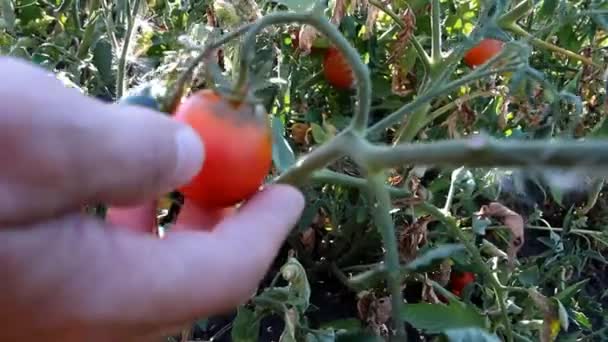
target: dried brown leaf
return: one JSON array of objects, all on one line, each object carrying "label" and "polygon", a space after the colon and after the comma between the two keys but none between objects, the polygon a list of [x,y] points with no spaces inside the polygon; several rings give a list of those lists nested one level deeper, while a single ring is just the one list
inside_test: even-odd
[{"label": "dried brown leaf", "polygon": [[306,137],[310,129],[310,125],[307,123],[294,123],[291,127],[291,136],[294,141],[298,144],[306,144]]},{"label": "dried brown leaf", "polygon": [[340,25],[341,22],[343,18],[346,14],[346,12],[348,5],[348,1],[346,0],[337,0],[334,2],[334,6],[332,10],[332,15],[330,19],[330,22],[336,25]]},{"label": "dried brown leaf", "polygon": [[309,252],[314,248],[316,241],[316,233],[314,229],[310,227],[309,227],[300,234],[300,241],[305,250]]},{"label": "dried brown leaf", "polygon": [[530,289],[528,292],[529,296],[543,314],[543,323],[542,328],[540,334],[540,342],[553,342],[559,330],[560,325],[559,320],[559,315],[555,306],[550,299],[545,296],[534,289]]},{"label": "dried brown leaf", "polygon": [[416,17],[414,13],[407,7],[400,17],[404,24],[404,25],[398,33],[396,41],[392,44],[389,57],[388,62],[392,64],[395,63],[399,64],[399,60],[403,57],[404,53],[408,46],[416,28]]},{"label": "dried brown leaf", "polygon": [[435,292],[433,287],[428,276],[426,274],[425,277],[423,284],[422,290],[422,294],[421,296],[423,301],[426,302],[436,304],[441,303],[441,301]]},{"label": "dried brown leaf", "polygon": [[366,323],[367,326],[379,336],[386,336],[388,332],[386,324],[392,315],[390,297],[377,298],[373,292],[363,291],[358,295],[357,307],[359,319]]},{"label": "dried brown leaf", "polygon": [[313,26],[309,25],[303,25],[299,31],[298,40],[298,48],[302,51],[302,55],[307,55],[311,53],[312,47],[315,40],[321,35]]},{"label": "dried brown leaf", "polygon": [[489,204],[482,206],[477,214],[478,215],[484,217],[492,217],[500,219],[506,227],[507,226],[511,233],[511,237],[507,251],[509,265],[512,266],[516,257],[517,253],[524,243],[524,222],[522,216],[500,203],[496,202],[493,202]]},{"label": "dried brown leaf", "polygon": [[363,37],[366,41],[368,39],[374,34],[375,30],[375,24],[380,13],[380,11],[377,7],[373,6],[369,6],[367,12],[366,23],[365,25],[366,29],[365,33]]},{"label": "dried brown leaf", "polygon": [[399,239],[399,253],[402,261],[406,263],[415,259],[418,251],[427,241],[427,225],[434,219],[430,216],[426,216],[421,218],[416,222],[404,228],[400,234]]},{"label": "dried brown leaf", "polygon": [[457,139],[461,138],[461,135],[458,129],[459,116],[460,112],[461,111],[455,110],[449,117],[439,126],[446,127],[447,127],[448,133],[449,138],[453,139]]}]

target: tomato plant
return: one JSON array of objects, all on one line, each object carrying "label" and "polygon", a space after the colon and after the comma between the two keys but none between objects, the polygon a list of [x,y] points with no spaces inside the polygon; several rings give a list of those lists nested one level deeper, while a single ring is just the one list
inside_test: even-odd
[{"label": "tomato plant", "polygon": [[339,50],[332,46],[327,49],[323,57],[323,73],[327,81],[336,88],[343,89],[348,89],[352,88],[354,81],[352,70],[345,58]]},{"label": "tomato plant", "polygon": [[483,64],[496,55],[503,49],[504,42],[495,39],[491,39],[487,38],[489,39],[484,39],[474,47],[472,49],[468,50],[464,57],[464,60],[467,65],[471,67],[475,67]]},{"label": "tomato plant", "polygon": [[241,102],[230,101],[214,90],[203,89],[186,98],[175,111],[175,119],[187,123],[201,136],[205,147],[205,160],[202,169],[190,182],[179,189],[187,200],[191,200],[202,208],[221,208],[231,206],[249,197],[258,190],[270,169],[272,160],[272,143],[270,129],[265,117],[266,113],[262,106]]},{"label": "tomato plant", "polygon": [[[339,331],[365,330],[389,340],[410,341],[445,337],[449,340],[555,340],[559,337],[543,335],[547,330],[570,339],[608,339],[598,333],[605,325],[606,296],[596,289],[606,285],[606,237],[602,230],[608,222],[605,177],[587,178],[583,171],[608,165],[605,61],[608,57],[605,14],[599,0],[577,0],[556,2],[512,1],[451,2],[437,1],[198,1],[170,7],[162,1],[138,10],[144,1],[126,0],[117,5],[93,2],[82,12],[78,1],[58,7],[47,1],[3,7],[0,28],[0,53],[27,58],[61,73],[63,81],[94,96],[169,111],[198,130],[206,146],[206,163],[198,176],[181,188],[186,201],[175,192],[161,202],[159,226],[179,229],[179,219],[209,226],[257,190],[269,172],[274,182],[298,186],[307,196],[307,208],[275,261],[288,269],[270,268],[267,282],[256,299],[240,307],[231,327],[231,340],[338,340]],[[214,323],[181,340],[211,340],[225,329]],[[272,145],[262,110],[240,98],[259,98],[272,117]],[[197,91],[178,106],[187,89],[209,88],[221,83],[223,92]],[[154,89],[159,104],[132,91],[147,85]],[[270,312],[284,318],[282,328],[261,323]],[[485,38],[472,47],[460,45],[472,36]],[[473,298],[463,296],[465,286],[477,283]],[[549,313],[549,301],[559,303],[560,309]],[[553,173],[576,166],[576,174]],[[582,193],[572,197],[567,183]],[[498,57],[492,68],[479,67]],[[288,288],[275,281],[283,274]],[[188,210],[195,204],[207,210]]]}]

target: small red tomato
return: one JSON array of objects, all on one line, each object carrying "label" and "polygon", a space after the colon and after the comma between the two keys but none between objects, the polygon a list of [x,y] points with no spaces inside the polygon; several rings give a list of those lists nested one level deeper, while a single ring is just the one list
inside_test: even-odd
[{"label": "small red tomato", "polygon": [[471,272],[457,272],[453,271],[450,276],[451,292],[458,296],[462,295],[462,290],[469,284],[475,281],[475,274]]},{"label": "small red tomato", "polygon": [[464,62],[470,67],[475,67],[483,64],[490,59],[496,55],[500,52],[504,44],[502,41],[494,39],[483,39],[480,43],[471,49],[465,54],[464,58]]},{"label": "small red tomato", "polygon": [[190,200],[201,208],[213,209],[230,207],[252,196],[259,188],[268,174],[272,163],[272,140],[271,133],[263,106],[230,101],[213,90],[204,89],[193,94],[184,100],[175,111],[175,119],[187,123],[201,136],[205,149],[205,160],[200,172],[187,184],[178,189],[182,192],[186,200]]},{"label": "small red tomato", "polygon": [[337,48],[332,46],[326,50],[323,61],[323,72],[326,79],[332,86],[341,89],[351,89],[354,84],[354,76],[350,66],[343,55]]}]

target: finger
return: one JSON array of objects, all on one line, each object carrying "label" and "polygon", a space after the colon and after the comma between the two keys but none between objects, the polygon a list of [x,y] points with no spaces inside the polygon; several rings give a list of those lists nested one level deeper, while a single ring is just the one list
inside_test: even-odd
[{"label": "finger", "polygon": [[175,224],[171,229],[171,231],[197,230],[202,231],[212,231],[221,220],[235,212],[235,208],[207,209],[203,209],[197,206],[192,202],[186,199],[179,213]]},{"label": "finger", "polygon": [[153,200],[137,206],[125,207],[109,207],[106,216],[106,220],[111,224],[118,229],[122,229],[140,233],[153,233],[156,231],[157,221],[156,217],[157,201]]},{"label": "finger", "polygon": [[[157,112],[140,107],[104,103],[65,87],[55,78],[43,70],[18,60],[2,57],[0,61],[0,72],[3,80],[0,84],[0,100],[3,105],[0,117],[0,160],[3,166],[0,171],[0,224],[16,223],[26,219],[37,219],[65,212],[81,204],[102,202],[120,206],[141,204],[145,200],[153,198],[189,181],[200,169],[204,157],[203,144],[194,131],[187,126]],[[32,91],[32,84],[40,91]]]},{"label": "finger", "polygon": [[[181,232],[169,234],[163,239],[117,230],[105,230],[102,221],[74,216],[51,225],[25,230],[6,230],[0,233],[0,260],[10,260],[8,267],[0,268],[1,279],[5,279],[4,288],[11,289],[9,298],[2,298],[7,291],[0,292],[0,304],[22,303],[21,307],[30,306],[39,317],[28,319],[28,326],[66,326],[66,321],[74,323],[74,329],[81,327],[88,332],[103,331],[153,330],[176,326],[203,317],[227,311],[248,300],[262,279],[289,231],[295,224],[303,208],[303,198],[299,192],[287,186],[275,186],[261,192],[234,214],[219,224],[213,233]],[[7,315],[5,323],[19,324],[19,316]],[[41,308],[39,301],[46,303]]]}]

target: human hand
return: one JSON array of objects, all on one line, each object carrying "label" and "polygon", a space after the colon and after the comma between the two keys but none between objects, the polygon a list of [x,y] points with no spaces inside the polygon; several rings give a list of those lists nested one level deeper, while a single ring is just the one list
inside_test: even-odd
[{"label": "human hand", "polygon": [[[302,195],[290,186],[268,186],[236,211],[222,213],[214,217],[186,204],[174,229],[161,240],[144,232],[153,230],[155,210],[154,198],[188,181],[199,169],[204,159],[201,142],[189,128],[167,117],[143,108],[101,103],[65,87],[51,75],[24,62],[0,57],[0,100],[3,105],[0,120],[0,316],[0,340],[91,341],[145,341],[177,330],[195,319],[229,310],[246,301],[254,292],[288,233],[298,219],[304,204]],[[80,210],[83,204],[100,202],[112,204],[107,222],[83,215]]]}]

